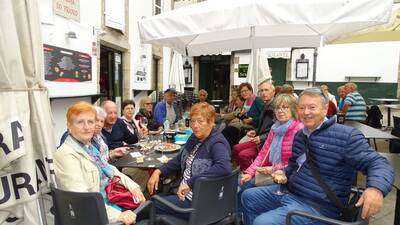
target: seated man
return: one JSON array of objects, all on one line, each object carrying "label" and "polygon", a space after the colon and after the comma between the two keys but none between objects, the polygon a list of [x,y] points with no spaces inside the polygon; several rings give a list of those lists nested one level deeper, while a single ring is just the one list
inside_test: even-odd
[{"label": "seated man", "polygon": [[171,124],[177,122],[179,118],[179,113],[178,113],[176,105],[174,104],[175,94],[175,90],[171,89],[167,89],[164,93],[164,100],[156,104],[154,112],[154,116],[156,120],[156,122],[160,124],[164,124],[165,120],[168,119],[170,123]]},{"label": "seated man", "polygon": [[117,106],[114,102],[107,100],[102,105],[103,108],[107,115],[104,122],[104,126],[102,130],[102,135],[106,138],[106,143],[110,150],[120,147],[124,145],[124,143],[129,144],[133,144],[138,142],[138,138],[136,134],[130,132],[126,125],[122,119],[118,118],[117,113]]},{"label": "seated man", "polygon": [[[300,119],[304,124],[304,129],[299,131],[295,136],[292,150],[293,154],[285,171],[286,176],[276,176],[275,180],[280,183],[286,183],[288,194],[280,195],[275,194],[279,187],[275,185],[252,188],[243,192],[242,201],[245,221],[246,225],[277,224],[285,224],[285,219],[288,211],[295,210],[306,211],[313,214],[326,216],[332,218],[337,218],[341,217],[341,211],[327,196],[310,169],[310,161],[316,166],[323,180],[340,200],[343,204],[348,199],[351,192],[351,186],[359,170],[367,175],[367,187],[355,206],[362,207],[362,218],[366,219],[379,212],[383,204],[383,197],[390,192],[394,177],[394,171],[386,159],[370,147],[364,136],[356,129],[336,123],[334,119],[326,119],[327,107],[328,100],[319,88],[310,88],[305,90],[299,95],[298,114]],[[292,224],[322,224],[306,218],[295,216]],[[305,147],[308,141],[309,147]]]}]

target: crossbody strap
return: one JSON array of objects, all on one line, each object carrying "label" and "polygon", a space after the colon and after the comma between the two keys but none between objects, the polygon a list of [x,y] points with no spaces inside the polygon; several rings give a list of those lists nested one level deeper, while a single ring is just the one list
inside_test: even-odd
[{"label": "crossbody strap", "polygon": [[322,177],[314,161],[314,159],[311,155],[309,148],[309,141],[307,137],[305,137],[305,150],[308,164],[310,167],[311,172],[314,177],[317,181],[329,199],[335,206],[339,208],[343,211],[345,208],[343,204],[340,200],[328,185],[324,182]]}]

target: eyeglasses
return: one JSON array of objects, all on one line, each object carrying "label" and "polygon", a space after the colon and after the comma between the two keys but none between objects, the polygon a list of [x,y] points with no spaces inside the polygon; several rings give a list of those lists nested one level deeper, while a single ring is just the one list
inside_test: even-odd
[{"label": "eyeglasses", "polygon": [[250,92],[250,90],[248,89],[244,89],[239,92],[242,93]]},{"label": "eyeglasses", "polygon": [[290,107],[285,106],[283,107],[275,108],[274,111],[277,112],[288,112],[290,108]]},{"label": "eyeglasses", "polygon": [[152,105],[152,103],[150,102],[146,103],[143,104],[147,105]]}]

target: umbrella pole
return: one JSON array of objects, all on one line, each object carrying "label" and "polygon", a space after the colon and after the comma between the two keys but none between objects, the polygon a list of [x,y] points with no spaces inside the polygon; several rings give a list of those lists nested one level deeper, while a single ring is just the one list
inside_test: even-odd
[{"label": "umbrella pole", "polygon": [[313,54],[314,58],[313,71],[312,84],[313,88],[316,84],[316,74],[317,64],[318,48],[314,48],[314,56]]}]

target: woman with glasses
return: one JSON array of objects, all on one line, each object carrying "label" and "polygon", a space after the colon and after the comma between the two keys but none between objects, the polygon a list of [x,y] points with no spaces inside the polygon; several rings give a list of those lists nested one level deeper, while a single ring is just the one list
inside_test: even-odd
[{"label": "woman with glasses", "polygon": [[147,118],[148,124],[147,123],[147,128],[149,132],[149,134],[159,134],[161,133],[163,129],[161,124],[157,123],[153,114],[153,108],[152,99],[148,96],[144,97],[140,100],[140,108],[138,113],[136,114],[135,119],[139,121],[140,121],[142,117],[143,117]]},{"label": "woman with glasses", "polygon": [[[150,178],[147,186],[150,194],[153,194],[158,187],[160,176],[164,176],[180,171],[182,175],[182,179],[176,195],[165,196],[164,198],[175,205],[184,208],[189,208],[191,205],[194,185],[197,178],[202,177],[217,177],[231,174],[230,153],[230,147],[227,141],[221,133],[216,131],[215,127],[215,111],[214,107],[207,103],[197,103],[191,107],[190,118],[191,118],[190,125],[193,131],[187,142],[182,148],[183,148],[178,155],[160,168],[154,171]],[[189,214],[179,214],[172,211],[163,205],[156,202],[155,205],[157,214],[168,214],[185,219],[189,218]]]},{"label": "woman with glasses", "polygon": [[254,179],[256,172],[260,171],[260,172],[273,175],[275,173],[277,174],[286,167],[292,154],[292,148],[294,136],[299,130],[303,128],[303,124],[297,119],[297,103],[296,99],[293,95],[285,94],[280,94],[274,98],[273,107],[276,121],[272,127],[264,144],[253,163],[246,169],[240,180],[241,189],[238,195],[239,203],[238,207],[241,211],[241,202],[240,198],[243,191],[249,188],[255,187]]},{"label": "woman with glasses", "polygon": [[138,185],[128,177],[122,173],[116,168],[108,163],[102,155],[99,149],[91,142],[94,135],[96,123],[96,110],[91,104],[84,102],[78,102],[70,107],[67,112],[67,123],[69,134],[64,142],[55,153],[54,157],[55,171],[57,184],[60,189],[68,191],[83,192],[100,192],[103,197],[109,221],[114,222],[119,221],[125,224],[130,224],[135,223],[136,216],[132,211],[123,209],[116,205],[109,202],[106,194],[105,189],[108,184],[108,180],[114,176],[119,176],[121,179],[121,184],[127,188],[140,202],[144,202],[145,199]]}]

